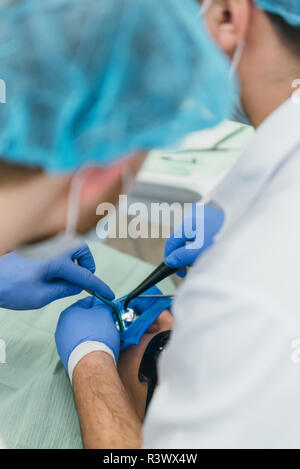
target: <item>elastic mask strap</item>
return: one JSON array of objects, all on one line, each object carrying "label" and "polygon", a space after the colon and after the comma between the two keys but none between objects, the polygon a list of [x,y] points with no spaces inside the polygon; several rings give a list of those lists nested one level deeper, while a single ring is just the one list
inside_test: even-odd
[{"label": "elastic mask strap", "polygon": [[130,191],[134,184],[135,180],[132,170],[130,167],[127,167],[123,170],[122,175],[122,194],[128,194],[129,190]]},{"label": "elastic mask strap", "polygon": [[230,78],[231,80],[234,76],[237,70],[243,53],[245,46],[245,40],[243,39],[242,38],[239,42],[239,43],[234,54],[230,70]]},{"label": "elastic mask strap", "polygon": [[71,184],[68,201],[68,207],[65,233],[69,235],[76,235],[80,209],[80,198],[83,184],[85,177],[85,169],[81,169],[77,171],[73,177]]},{"label": "elastic mask strap", "polygon": [[204,16],[207,11],[209,8],[212,2],[212,0],[204,0],[203,4],[202,4],[199,12],[199,16]]},{"label": "elastic mask strap", "polygon": [[65,231],[50,238],[36,243],[20,246],[16,251],[23,257],[34,259],[45,259],[62,254],[83,242],[77,237],[76,232],[78,222],[80,206],[80,196],[83,182],[86,174],[81,169],[75,173],[72,179],[69,192],[67,212],[66,223],[66,227]]}]

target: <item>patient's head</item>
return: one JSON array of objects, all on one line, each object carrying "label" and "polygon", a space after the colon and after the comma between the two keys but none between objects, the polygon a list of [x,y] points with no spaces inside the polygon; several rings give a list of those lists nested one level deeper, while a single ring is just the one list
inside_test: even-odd
[{"label": "patient's head", "polygon": [[144,418],[148,392],[149,390],[151,398],[151,392],[143,372],[146,371],[146,376],[155,363],[161,351],[160,349],[165,346],[168,338],[168,334],[161,334],[165,331],[171,331],[173,327],[173,318],[169,310],[164,310],[144,335],[141,339],[139,345],[130,347],[123,351],[120,355],[118,366],[118,370],[123,383],[128,394],[135,406],[138,416],[143,420]]},{"label": "patient's head", "polygon": [[[0,159],[0,200],[1,222],[1,238],[0,255],[12,250],[20,244],[42,240],[61,232],[65,229],[69,194],[74,173],[64,173],[60,175],[49,175],[40,168],[16,164]],[[107,167],[92,167],[84,170],[84,179],[80,199],[80,213],[78,227],[78,232],[82,234],[87,232],[95,226],[100,217],[96,215],[96,208],[99,203],[105,202],[116,203],[123,186],[123,173],[129,171],[132,176],[136,175],[144,160],[146,153],[137,153],[119,162]]]}]

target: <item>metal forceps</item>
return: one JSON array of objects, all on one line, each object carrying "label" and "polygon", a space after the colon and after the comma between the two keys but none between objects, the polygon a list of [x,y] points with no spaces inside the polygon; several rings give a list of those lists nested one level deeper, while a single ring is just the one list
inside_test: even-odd
[{"label": "metal forceps", "polygon": [[178,269],[171,268],[164,263],[163,263],[158,267],[142,282],[128,295],[120,299],[119,301],[124,301],[124,309],[126,310],[130,302],[134,299],[139,297],[150,298],[173,298],[175,295],[143,295],[144,291],[145,292],[158,283],[167,278],[178,271]]}]

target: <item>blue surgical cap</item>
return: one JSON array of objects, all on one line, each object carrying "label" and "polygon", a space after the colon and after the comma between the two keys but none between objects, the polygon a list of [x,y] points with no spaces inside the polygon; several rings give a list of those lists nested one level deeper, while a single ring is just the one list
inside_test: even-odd
[{"label": "blue surgical cap", "polygon": [[6,82],[7,103],[0,105],[0,153],[5,159],[25,164],[43,166],[47,171],[69,170],[88,162],[102,165],[109,164],[133,151],[161,147],[173,144],[189,132],[216,125],[230,112],[235,92],[233,84],[228,82],[229,62],[211,39],[199,14],[199,6],[195,0],[25,0],[7,4],[0,9],[0,78]]},{"label": "blue surgical cap", "polygon": [[288,23],[294,26],[300,26],[300,0],[255,0],[258,7],[268,12],[276,14],[280,16]]}]

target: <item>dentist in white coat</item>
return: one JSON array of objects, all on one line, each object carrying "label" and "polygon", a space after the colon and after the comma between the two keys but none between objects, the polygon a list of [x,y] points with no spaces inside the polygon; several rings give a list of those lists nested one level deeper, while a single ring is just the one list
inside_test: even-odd
[{"label": "dentist in white coat", "polygon": [[297,86],[300,76],[300,2],[295,0],[213,0],[205,3],[207,24],[215,39],[231,58],[240,78],[243,113],[257,129],[256,136],[243,153],[229,175],[211,195],[210,199],[224,211],[225,221],[215,240],[215,244],[200,257],[183,285],[174,306],[175,328],[168,348],[161,360],[159,370],[159,385],[148,414],[144,430],[144,446],[151,448],[300,448],[299,420],[300,416],[300,367],[299,363],[300,311],[299,267],[300,263],[300,102]]}]

